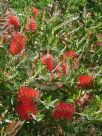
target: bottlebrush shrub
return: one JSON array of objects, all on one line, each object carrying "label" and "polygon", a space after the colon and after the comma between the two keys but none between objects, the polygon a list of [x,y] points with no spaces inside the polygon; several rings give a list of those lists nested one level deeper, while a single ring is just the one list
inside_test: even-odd
[{"label": "bottlebrush shrub", "polygon": [[[2,123],[2,136],[6,131],[9,126],[9,122],[13,121],[19,121],[23,122],[20,130],[19,131],[12,128],[11,132],[15,131],[19,133],[16,135],[25,135],[35,136],[33,135],[50,136],[55,135],[62,136],[73,135],[77,136],[82,135],[93,135],[89,133],[93,130],[93,127],[96,131],[96,135],[100,135],[101,126],[100,124],[102,116],[102,112],[101,81],[101,67],[102,63],[101,56],[101,46],[96,47],[96,42],[101,40],[97,36],[101,31],[101,24],[102,22],[100,17],[101,15],[100,11],[94,9],[94,7],[89,8],[87,1],[83,6],[81,2],[78,8],[78,2],[75,8],[73,3],[69,8],[72,1],[69,1],[67,5],[66,0],[63,0],[59,2],[52,1],[54,2],[40,11],[38,16],[32,13],[31,8],[27,3],[27,5],[22,13],[18,10],[18,17],[9,18],[9,27],[15,27],[20,25],[21,29],[17,29],[13,28],[12,31],[8,31],[8,27],[4,29],[7,26],[4,20],[3,28],[1,30],[1,37],[4,32],[9,33],[10,37],[9,41],[4,44],[1,41],[0,48],[0,112],[4,113],[0,119],[0,126]],[[81,11],[81,18],[79,14],[78,15],[81,6],[83,9],[85,5],[85,9]],[[92,64],[96,67],[91,68]],[[96,3],[95,6],[99,5],[101,4]],[[92,36],[89,36],[91,30]],[[19,22],[17,18],[20,18]],[[13,135],[10,132],[9,135]],[[31,5],[36,5],[35,3]],[[95,45],[95,48],[92,47]],[[99,9],[98,7],[95,9]]]}]

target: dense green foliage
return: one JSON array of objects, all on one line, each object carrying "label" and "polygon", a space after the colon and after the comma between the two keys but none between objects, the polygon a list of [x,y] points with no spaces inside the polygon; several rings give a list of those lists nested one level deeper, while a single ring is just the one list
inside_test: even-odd
[{"label": "dense green foliage", "polygon": [[[102,124],[102,62],[102,46],[96,46],[96,42],[98,41],[97,35],[100,33],[102,34],[102,0],[46,0],[9,0],[9,7],[16,11],[17,16],[21,19],[21,31],[25,32],[25,24],[28,17],[32,15],[31,8],[32,6],[36,7],[40,10],[40,14],[36,19],[38,25],[38,29],[36,33],[26,33],[28,39],[26,48],[24,52],[24,56],[17,55],[13,56],[8,52],[9,44],[6,44],[0,47],[0,70],[1,68],[0,77],[0,113],[4,114],[6,110],[8,111],[5,116],[4,121],[0,122],[1,134],[3,130],[3,127],[6,128],[10,120],[20,120],[20,119],[16,112],[15,108],[17,104],[17,92],[22,85],[26,85],[31,87],[36,88],[42,92],[42,97],[40,101],[38,101],[38,106],[41,111],[35,119],[30,122],[25,122],[19,131],[17,135],[20,136],[62,136],[92,136],[102,136],[102,129],[101,131]],[[40,60],[35,60],[45,51],[49,52],[51,51],[57,64],[60,64],[62,54],[69,50],[75,50],[80,56],[81,63],[78,69],[74,70],[68,59],[68,65],[70,66],[71,72],[69,76],[65,75],[60,79],[56,79],[50,84],[49,80],[52,74],[48,72],[48,70],[42,64]],[[80,95],[89,90],[94,97],[93,101],[87,106],[83,109],[79,106],[74,118],[73,121],[56,121],[50,116],[53,108],[59,100],[67,102],[75,102]],[[81,89],[76,86],[76,80],[78,76],[83,74],[94,74],[95,80],[94,87],[91,89]],[[63,83],[63,87],[61,88],[56,87],[57,82]],[[41,85],[44,83],[46,87],[42,89]],[[38,83],[37,77],[40,76],[40,80]],[[96,67],[94,68],[90,67],[91,65]]]}]

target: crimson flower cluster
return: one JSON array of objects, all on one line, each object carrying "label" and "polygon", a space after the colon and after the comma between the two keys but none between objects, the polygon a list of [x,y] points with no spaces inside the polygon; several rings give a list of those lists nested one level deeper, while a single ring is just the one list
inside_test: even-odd
[{"label": "crimson flower cluster", "polygon": [[15,29],[16,27],[17,29],[20,28],[20,22],[17,16],[11,15],[8,19],[8,25],[13,25]]},{"label": "crimson flower cluster", "polygon": [[90,75],[80,75],[82,76],[78,77],[77,81],[77,85],[81,88],[87,87],[91,88],[89,87],[93,87],[94,79],[94,77]]},{"label": "crimson flower cluster", "polygon": [[53,117],[56,119],[68,119],[68,120],[72,119],[75,112],[75,108],[73,104],[63,102],[59,102],[57,106],[56,105],[55,109],[53,113]]},{"label": "crimson flower cluster", "polygon": [[41,56],[41,60],[42,64],[46,65],[47,69],[50,71],[48,72],[52,72],[55,68],[56,74],[57,72],[58,77],[62,77],[62,73],[67,74],[69,72],[69,68],[67,63],[65,62],[61,62],[63,63],[59,66],[56,65],[55,62],[54,58],[52,54],[43,54],[45,55]]},{"label": "crimson flower cluster", "polygon": [[[54,58],[52,54],[45,54],[43,56],[41,56],[41,61],[42,63],[45,64],[48,70],[51,72],[53,70],[55,69],[57,74],[57,72],[60,78],[62,76],[62,72],[64,72],[66,74],[69,72],[69,67],[68,66],[68,64],[64,60],[66,59],[66,57],[63,57],[64,58],[63,62],[61,63],[61,65],[58,66],[55,64]],[[64,54],[66,56],[66,54]],[[70,52],[70,51],[69,51]],[[67,56],[68,57],[68,56]]]},{"label": "crimson flower cluster", "polygon": [[47,69],[51,72],[54,68],[54,59],[52,55],[50,54],[46,54],[41,57],[41,62],[46,65]]},{"label": "crimson flower cluster", "polygon": [[38,113],[36,102],[35,104],[36,99],[40,97],[40,95],[39,91],[36,90],[32,88],[28,87],[21,87],[18,94],[18,101],[17,110],[16,108],[17,112],[21,118],[27,120],[31,120],[32,118],[32,114],[35,115],[36,115],[37,111]]},{"label": "crimson flower cluster", "polygon": [[12,54],[14,55],[19,54],[24,50],[26,43],[27,40],[25,39],[27,39],[25,34],[21,34],[17,32],[15,32],[13,36],[13,38],[10,45],[10,49],[9,49]]},{"label": "crimson flower cluster", "polygon": [[[10,48],[9,50],[12,54],[13,55],[21,54],[22,52],[25,48],[26,43],[27,39],[25,34],[24,33],[22,34],[19,32],[18,32],[20,29],[20,21],[18,17],[13,15],[9,15],[9,17],[7,23],[8,26],[13,26],[14,30],[13,35],[12,33],[13,37],[11,41]],[[27,19],[25,27],[26,32],[36,32],[37,28],[37,24],[34,17],[32,15],[31,17]],[[36,16],[39,15],[39,10],[37,8],[33,7],[32,6],[32,11]]]},{"label": "crimson flower cluster", "polygon": [[63,60],[65,60],[69,57],[73,59],[74,58],[77,56],[75,51],[73,50],[71,50],[63,54]]},{"label": "crimson flower cluster", "polygon": [[[61,65],[58,66],[56,65],[55,64],[54,58],[52,54],[45,54],[42,56],[41,57],[41,61],[45,66],[46,64],[46,66],[49,71],[50,72],[51,72],[55,69],[57,76],[61,78],[63,74],[64,72],[64,74],[68,74],[70,71],[69,67],[66,61],[66,60],[69,56],[72,60],[71,59],[72,65],[73,66],[75,67],[73,68],[78,68],[79,66],[80,61],[79,58],[79,54],[78,56],[74,50],[71,50],[69,51],[63,55],[63,63],[62,61]],[[80,88],[88,87],[92,87],[94,82],[94,77],[90,75],[82,75],[78,77],[77,82],[77,86]]]}]

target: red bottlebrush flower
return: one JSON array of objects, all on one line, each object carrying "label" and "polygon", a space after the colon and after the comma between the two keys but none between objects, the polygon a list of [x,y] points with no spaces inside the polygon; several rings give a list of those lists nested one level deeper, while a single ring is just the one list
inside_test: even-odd
[{"label": "red bottlebrush flower", "polygon": [[93,86],[94,78],[93,76],[87,75],[83,75],[79,77],[77,81],[77,85],[81,88],[86,87],[92,87]]},{"label": "red bottlebrush flower", "polygon": [[23,119],[27,120],[31,120],[32,119],[32,115],[30,114],[36,115],[37,111],[36,104],[35,103],[25,104],[19,103],[16,109],[17,112],[19,116]]},{"label": "red bottlebrush flower", "polygon": [[45,54],[47,55],[43,55],[41,58],[41,62],[46,65],[47,69],[51,72],[54,68],[54,59],[52,55],[50,54]]},{"label": "red bottlebrush flower", "polygon": [[60,102],[59,103],[56,107],[54,111],[53,116],[55,119],[70,119],[68,120],[72,119],[75,112],[75,109],[74,105],[68,103]]},{"label": "red bottlebrush flower", "polygon": [[72,58],[75,58],[77,56],[75,51],[73,50],[71,50],[69,51],[64,54],[63,53],[63,58],[65,61],[68,57]]},{"label": "red bottlebrush flower", "polygon": [[38,14],[39,16],[39,10],[37,8],[33,7],[32,8],[33,13],[37,16]]},{"label": "red bottlebrush flower", "polygon": [[13,16],[13,15],[9,17],[8,21],[8,25],[14,25],[14,27],[18,29],[19,27],[20,29],[20,23],[19,19],[15,16]]},{"label": "red bottlebrush flower", "polygon": [[33,101],[33,99],[35,99],[39,98],[40,94],[38,93],[40,92],[32,88],[28,87],[21,87],[18,94],[18,101],[22,103],[27,104]]},{"label": "red bottlebrush flower", "polygon": [[31,17],[31,18],[27,20],[26,25],[26,31],[29,32],[35,32],[37,29],[37,24],[34,18],[35,17]]},{"label": "red bottlebrush flower", "polygon": [[31,21],[31,28],[32,32],[35,32],[37,29],[37,25],[35,20],[32,16]]},{"label": "red bottlebrush flower", "polygon": [[11,42],[10,47],[10,51],[13,55],[18,54],[20,54],[23,50],[25,48],[26,42],[26,38],[25,34],[20,35],[19,33],[15,33]]}]

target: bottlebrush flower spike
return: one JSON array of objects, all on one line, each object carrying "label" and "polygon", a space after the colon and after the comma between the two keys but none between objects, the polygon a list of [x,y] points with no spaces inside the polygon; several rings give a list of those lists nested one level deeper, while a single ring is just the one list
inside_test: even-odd
[{"label": "bottlebrush flower spike", "polygon": [[18,94],[18,101],[21,103],[27,104],[31,102],[35,99],[39,98],[40,95],[39,91],[36,90],[32,88],[28,87],[21,87]]},{"label": "bottlebrush flower spike", "polygon": [[76,56],[76,52],[73,50],[71,50],[69,51],[64,54],[63,55],[63,60],[66,60],[69,56],[71,58],[75,58]]},{"label": "bottlebrush flower spike", "polygon": [[8,25],[14,25],[14,27],[18,29],[19,27],[20,29],[20,23],[19,19],[15,16],[11,15],[8,20]]},{"label": "bottlebrush flower spike", "polygon": [[75,112],[75,108],[73,104],[63,102],[59,102],[59,103],[56,107],[54,111],[53,116],[55,119],[68,119],[68,120],[72,119]]},{"label": "bottlebrush flower spike", "polygon": [[12,40],[10,46],[10,50],[9,48],[10,51],[13,55],[18,54],[19,54],[24,50],[26,43],[26,38],[25,34],[21,34],[21,36],[19,33],[15,33]]},{"label": "bottlebrush flower spike", "polygon": [[31,21],[31,31],[34,32],[37,30],[37,25],[35,20],[32,16]]},{"label": "bottlebrush flower spike", "polygon": [[77,81],[77,85],[81,88],[86,87],[92,87],[94,82],[94,77],[90,75],[83,75],[79,77],[78,77]]},{"label": "bottlebrush flower spike", "polygon": [[46,65],[47,69],[51,72],[54,68],[54,59],[52,55],[50,54],[46,54],[41,57],[41,62]]},{"label": "bottlebrush flower spike", "polygon": [[37,16],[38,14],[39,16],[39,10],[37,8],[33,7],[32,8],[33,13]]},{"label": "bottlebrush flower spike", "polygon": [[31,17],[31,18],[27,20],[26,25],[26,31],[29,32],[35,32],[37,29],[37,24],[34,18],[35,17]]},{"label": "bottlebrush flower spike", "polygon": [[36,104],[35,103],[31,103],[27,104],[18,103],[18,105],[16,109],[16,110],[18,114],[22,119],[29,120],[33,119],[31,114],[36,115],[37,111]]}]

